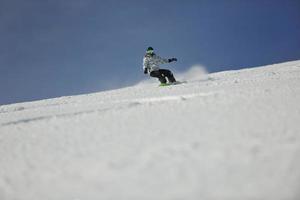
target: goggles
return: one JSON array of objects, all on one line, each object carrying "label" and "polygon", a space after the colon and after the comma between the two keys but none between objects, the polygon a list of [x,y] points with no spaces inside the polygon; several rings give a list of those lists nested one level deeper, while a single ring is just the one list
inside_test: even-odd
[{"label": "goggles", "polygon": [[154,52],[154,50],[147,50],[146,53],[149,54],[153,54]]}]

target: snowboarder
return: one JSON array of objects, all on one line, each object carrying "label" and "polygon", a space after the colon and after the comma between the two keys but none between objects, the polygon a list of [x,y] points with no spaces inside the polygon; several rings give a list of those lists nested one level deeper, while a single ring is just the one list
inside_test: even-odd
[{"label": "snowboarder", "polygon": [[[144,74],[148,74],[149,73],[151,77],[153,77],[158,78],[162,86],[170,84],[175,84],[176,82],[176,80],[173,75],[171,71],[167,69],[161,69],[159,68],[159,64],[163,64],[168,63],[175,61],[177,61],[177,59],[175,58],[166,59],[162,58],[154,53],[154,51],[152,47],[148,47],[148,48],[144,57],[143,62],[143,66]],[[167,84],[167,80],[168,78],[168,82]]]}]

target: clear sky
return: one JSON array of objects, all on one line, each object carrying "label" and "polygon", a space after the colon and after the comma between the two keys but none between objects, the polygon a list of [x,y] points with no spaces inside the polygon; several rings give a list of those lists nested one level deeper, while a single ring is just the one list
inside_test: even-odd
[{"label": "clear sky", "polygon": [[142,58],[147,47],[152,46],[161,57],[178,57],[178,62],[165,67],[178,71],[186,70],[195,64],[202,64],[211,72],[257,66],[300,59],[300,0],[142,0],[11,0],[0,0],[0,105],[4,104],[100,91],[131,85],[147,77],[142,72]]}]

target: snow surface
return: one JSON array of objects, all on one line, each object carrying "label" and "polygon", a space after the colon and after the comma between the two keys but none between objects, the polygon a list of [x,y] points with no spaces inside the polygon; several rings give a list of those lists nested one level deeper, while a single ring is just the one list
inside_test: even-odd
[{"label": "snow surface", "polygon": [[201,74],[196,78],[189,78],[188,83],[167,87],[158,87],[158,83],[145,83],[121,89],[84,95],[63,97],[39,101],[0,106],[0,200],[97,200],[101,199],[156,200],[160,199],[205,200],[239,200],[244,199],[267,200],[300,200],[300,60],[285,63],[256,68],[210,74]]}]

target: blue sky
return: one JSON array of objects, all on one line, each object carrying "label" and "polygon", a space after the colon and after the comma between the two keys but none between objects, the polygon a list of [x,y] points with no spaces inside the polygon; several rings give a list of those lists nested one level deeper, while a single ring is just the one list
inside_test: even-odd
[{"label": "blue sky", "polygon": [[300,59],[300,0],[294,0],[153,0],[149,1],[143,0],[42,0],[0,0],[0,105],[4,104],[100,91],[132,85],[146,77],[142,71],[142,58],[147,47],[152,46],[161,57],[178,57],[178,62],[165,67],[178,71],[186,70],[195,64],[202,64],[211,72],[244,68]]}]

